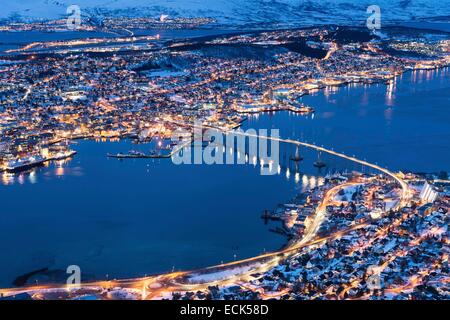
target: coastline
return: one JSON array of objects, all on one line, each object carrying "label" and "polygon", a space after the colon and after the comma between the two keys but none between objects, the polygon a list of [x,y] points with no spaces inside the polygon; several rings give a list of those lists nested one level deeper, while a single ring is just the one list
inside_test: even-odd
[{"label": "coastline", "polygon": [[[401,73],[395,74],[393,77],[386,80],[382,79],[378,79],[380,80],[375,82],[369,79],[367,83],[358,81],[352,82],[348,82],[336,84],[326,85],[317,89],[312,90],[308,90],[303,94],[309,95],[313,92],[324,89],[328,87],[350,86],[354,83],[365,84],[369,85],[376,83],[383,83],[387,85],[392,81],[401,76],[409,71],[413,72],[423,70],[431,70],[427,68],[418,68],[414,69],[404,68]],[[129,138],[130,133],[123,133],[122,135],[111,137],[90,135],[73,138],[69,140],[82,139],[88,140],[105,139],[116,139],[121,140]],[[285,245],[283,247],[280,251],[284,250],[288,250],[290,246],[295,246],[295,243],[300,240],[295,238],[291,245],[290,241]],[[449,68],[449,64],[431,69],[434,70],[445,69]],[[257,114],[264,113],[271,113],[276,112],[273,110],[271,111],[264,111],[256,112]],[[238,128],[242,126],[242,122],[238,123],[232,129]],[[62,160],[54,158],[55,159],[47,159],[42,162],[47,162],[55,160]],[[143,157],[146,158],[158,158],[153,156]],[[170,158],[170,156],[166,156],[165,158]],[[129,157],[132,158],[138,158],[136,157]],[[215,268],[213,267],[207,267],[210,268]],[[161,123],[165,121],[160,121]],[[203,268],[199,270],[204,270]],[[245,121],[246,119],[242,120]]]}]

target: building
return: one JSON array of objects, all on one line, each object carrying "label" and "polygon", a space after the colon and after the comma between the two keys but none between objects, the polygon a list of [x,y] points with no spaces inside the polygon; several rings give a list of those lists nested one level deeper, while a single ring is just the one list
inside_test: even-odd
[{"label": "building", "polygon": [[425,182],[425,183],[420,194],[420,198],[424,201],[428,203],[433,203],[437,198],[439,194],[439,192],[432,186],[427,182]]}]

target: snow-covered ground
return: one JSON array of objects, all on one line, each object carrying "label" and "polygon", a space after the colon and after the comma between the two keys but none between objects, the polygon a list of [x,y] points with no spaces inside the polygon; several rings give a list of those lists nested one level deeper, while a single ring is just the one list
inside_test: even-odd
[{"label": "snow-covered ground", "polygon": [[194,274],[189,277],[188,281],[192,283],[204,283],[231,278],[238,275],[248,272],[254,268],[255,268],[255,265],[246,265],[248,266],[235,267],[237,268],[223,270],[215,272],[210,273],[198,274]]},{"label": "snow-covered ground", "polygon": [[78,5],[86,16],[144,16],[157,17],[163,14],[172,17],[207,17],[217,19],[218,23],[242,25],[248,24],[269,23],[305,25],[331,23],[360,23],[366,20],[369,15],[366,11],[367,7],[374,4],[381,7],[382,22],[403,20],[408,21],[417,18],[425,18],[439,16],[450,16],[450,0],[319,0],[160,0],[0,0],[2,8],[0,12],[0,19],[23,19],[27,20],[52,19],[64,16],[68,7],[73,4]]}]

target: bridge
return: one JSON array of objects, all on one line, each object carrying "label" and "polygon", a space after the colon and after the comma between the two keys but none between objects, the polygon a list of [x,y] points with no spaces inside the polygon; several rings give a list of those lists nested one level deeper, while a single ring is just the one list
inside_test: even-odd
[{"label": "bridge", "polygon": [[[266,253],[255,257],[209,267],[197,270],[177,272],[141,278],[94,282],[82,284],[81,288],[102,288],[117,287],[132,288],[142,290],[144,299],[155,297],[161,292],[203,290],[212,285],[223,285],[236,283],[249,278],[250,274],[267,271],[275,266],[282,260],[297,253],[303,248],[317,244],[327,240],[334,239],[361,228],[366,227],[367,223],[359,224],[325,237],[315,238],[322,222],[326,215],[326,208],[330,201],[341,189],[355,183],[353,182],[346,183],[336,186],[327,191],[321,203],[316,209],[313,220],[303,237],[299,240],[278,251]],[[412,192],[407,183],[393,172],[378,165],[319,146],[309,143],[293,140],[247,133],[242,131],[231,130],[224,133],[277,141],[312,149],[333,155],[374,169],[390,177],[400,185],[401,191],[400,199],[393,209],[398,209],[407,204],[412,197]],[[25,288],[1,289],[0,294],[8,295],[49,289],[54,290],[59,288],[65,290],[71,286],[63,285],[51,285],[47,286],[34,286]],[[195,127],[195,125],[170,121],[174,124],[185,126]],[[201,129],[211,129],[224,131],[219,128],[208,126],[201,126]],[[199,280],[203,277],[206,281]]]},{"label": "bridge", "polygon": [[239,130],[235,130],[225,131],[221,128],[212,126],[204,125],[200,126],[192,123],[188,123],[173,121],[165,121],[170,123],[182,126],[186,126],[198,129],[208,129],[217,130],[225,133],[226,134],[231,134],[260,139],[271,140],[293,145],[306,147],[318,151],[330,154],[334,156],[349,160],[349,161],[369,167],[386,175],[394,179],[400,186],[402,190],[402,193],[400,201],[395,208],[396,209],[405,205],[412,197],[412,193],[407,183],[401,178],[393,172],[376,164],[371,163],[357,158],[353,156],[349,156],[324,147],[313,144],[290,139],[285,139],[276,137],[264,136],[256,134],[253,134]]}]

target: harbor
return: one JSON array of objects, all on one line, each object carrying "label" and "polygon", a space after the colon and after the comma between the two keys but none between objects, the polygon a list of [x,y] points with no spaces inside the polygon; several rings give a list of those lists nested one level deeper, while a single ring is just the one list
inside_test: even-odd
[{"label": "harbor", "polygon": [[59,161],[69,159],[73,157],[77,152],[73,150],[67,150],[69,151],[58,152],[54,154],[47,156],[42,156],[38,155],[25,157],[13,160],[8,161],[0,168],[0,172],[17,173],[31,169],[37,167],[44,165],[46,163],[53,161]]},{"label": "harbor", "polygon": [[[83,271],[83,281],[123,279],[215,266],[217,270],[225,270],[232,262],[251,261],[270,252],[281,258],[299,248],[317,235],[331,241],[330,234],[366,222],[379,221],[383,227],[382,212],[394,208],[404,201],[402,192],[394,182],[416,177],[412,172],[448,172],[448,68],[447,39],[417,39],[416,35],[401,34],[403,42],[392,41],[388,38],[359,41],[346,38],[348,29],[331,27],[272,31],[199,40],[163,42],[157,37],[147,38],[145,51],[140,45],[118,45],[121,40],[132,43],[134,39],[89,40],[86,47],[69,40],[26,45],[7,53],[2,64],[0,114],[1,197],[2,209],[0,233],[5,240],[0,242],[0,287],[8,287],[18,278],[21,285],[48,283],[61,280],[67,266],[77,263]],[[223,153],[244,159],[241,165],[177,165],[169,159],[178,151],[169,139],[179,129],[185,129],[186,148],[190,148],[192,134],[190,130],[196,122],[228,133],[234,128],[280,130],[280,162],[270,177],[259,174],[264,163],[244,150],[222,147]],[[290,271],[281,264],[274,274],[262,272],[254,281],[259,287],[282,294]],[[387,47],[428,53],[415,61],[381,51]],[[315,47],[316,56],[295,47],[304,41]],[[183,277],[176,276],[165,283],[183,289]],[[210,274],[189,274],[189,280],[203,282]],[[425,199],[436,199],[436,191],[434,186],[425,189]],[[302,288],[301,299],[320,288]],[[339,298],[343,290],[334,285],[329,290]],[[205,295],[201,286],[196,294],[181,292],[186,297]],[[294,260],[288,262],[299,269],[308,263]],[[376,250],[383,250],[391,239],[385,238]],[[320,271],[307,270],[310,277],[320,277]],[[313,258],[310,269],[325,260]],[[244,296],[248,291],[237,288],[235,294]],[[336,243],[332,250],[342,250],[341,243]],[[417,175],[421,187],[426,176]],[[210,141],[201,141],[202,148],[207,148]],[[364,230],[363,236],[372,236],[371,230]],[[416,209],[406,208],[406,215]],[[262,290],[261,297],[271,297]],[[417,149],[425,155],[418,158]]]},{"label": "harbor", "polygon": [[282,103],[267,104],[265,103],[261,104],[256,103],[240,106],[236,106],[235,109],[238,113],[243,114],[254,114],[266,112],[273,112],[288,111],[294,113],[305,114],[309,114],[314,112],[314,108],[305,105],[295,106],[294,104]]},{"label": "harbor", "polygon": [[[318,159],[318,154],[304,148],[289,148],[280,150],[283,167],[278,176],[262,177],[252,161],[245,166],[176,166],[168,159],[127,159],[130,161],[115,161],[106,157],[106,153],[117,154],[131,149],[147,153],[155,147],[145,144],[133,144],[130,139],[103,138],[97,139],[77,140],[70,148],[78,153],[72,160],[61,166],[51,162],[49,166],[15,174],[3,173],[1,180],[3,211],[12,218],[2,222],[1,233],[17,244],[13,253],[7,246],[0,247],[4,254],[0,260],[7,267],[0,278],[3,287],[7,287],[19,275],[48,266],[54,270],[77,260],[92,277],[105,279],[106,269],[111,277],[143,276],[146,272],[165,272],[173,269],[189,269],[233,260],[234,254],[241,258],[280,248],[287,243],[287,237],[270,231],[282,227],[281,220],[268,221],[266,226],[261,216],[266,209],[272,214],[279,204],[299,204],[288,200],[319,185],[329,172],[371,172],[366,168],[322,154],[320,159],[328,166],[320,171],[313,165]],[[411,101],[424,101],[429,99],[420,91],[406,99],[396,94],[396,99],[389,100],[388,88],[380,85],[352,87],[342,87],[331,95],[319,93],[302,97],[307,104],[315,105],[317,109],[313,116],[304,117],[286,112],[249,116],[241,128],[280,128],[280,136],[320,144],[331,144],[336,149],[381,163],[397,171],[406,166],[417,171],[423,171],[425,167],[421,159],[413,156],[417,151],[410,143],[412,132],[420,130],[427,132],[421,141],[428,158],[434,166],[429,169],[435,172],[447,169],[446,154],[433,137],[445,134],[447,91],[449,70],[444,69],[431,74],[427,82],[419,82],[428,76],[419,72],[406,74],[396,82],[396,90],[414,90],[422,86],[423,90],[435,92],[431,112],[424,115],[421,108],[412,106]],[[359,147],[357,137],[364,135],[369,129],[384,133],[390,122],[383,106],[390,101],[397,107],[394,122],[406,121],[410,126],[391,129],[398,144],[395,149],[382,143],[377,135],[365,136],[365,148]],[[67,202],[73,203],[68,216],[78,217],[70,222],[69,227],[60,217],[60,209]],[[13,225],[19,219],[28,219],[35,227],[24,232]],[[299,208],[284,207],[275,218],[295,219],[291,212]],[[47,253],[33,259],[38,252],[29,248],[22,238],[35,243]],[[55,200],[44,208],[34,205],[48,195],[49,189]],[[354,106],[367,96],[373,101],[361,109]],[[178,181],[193,181],[187,187],[177,188]],[[217,206],[218,195],[233,194],[231,199],[224,197]],[[119,259],[126,253],[128,264]],[[73,194],[84,201],[73,202]],[[70,256],[63,255],[64,250],[70,250]],[[337,104],[330,104],[331,99],[337,99]],[[39,215],[27,214],[39,210]],[[129,253],[129,246],[137,248]],[[87,237],[80,239],[79,232]],[[25,202],[19,200],[24,197],[28,198]],[[367,114],[357,113],[363,109]],[[189,243],[183,247],[178,243]],[[233,237],[228,236],[233,229]],[[128,199],[127,206],[122,205]]]}]

